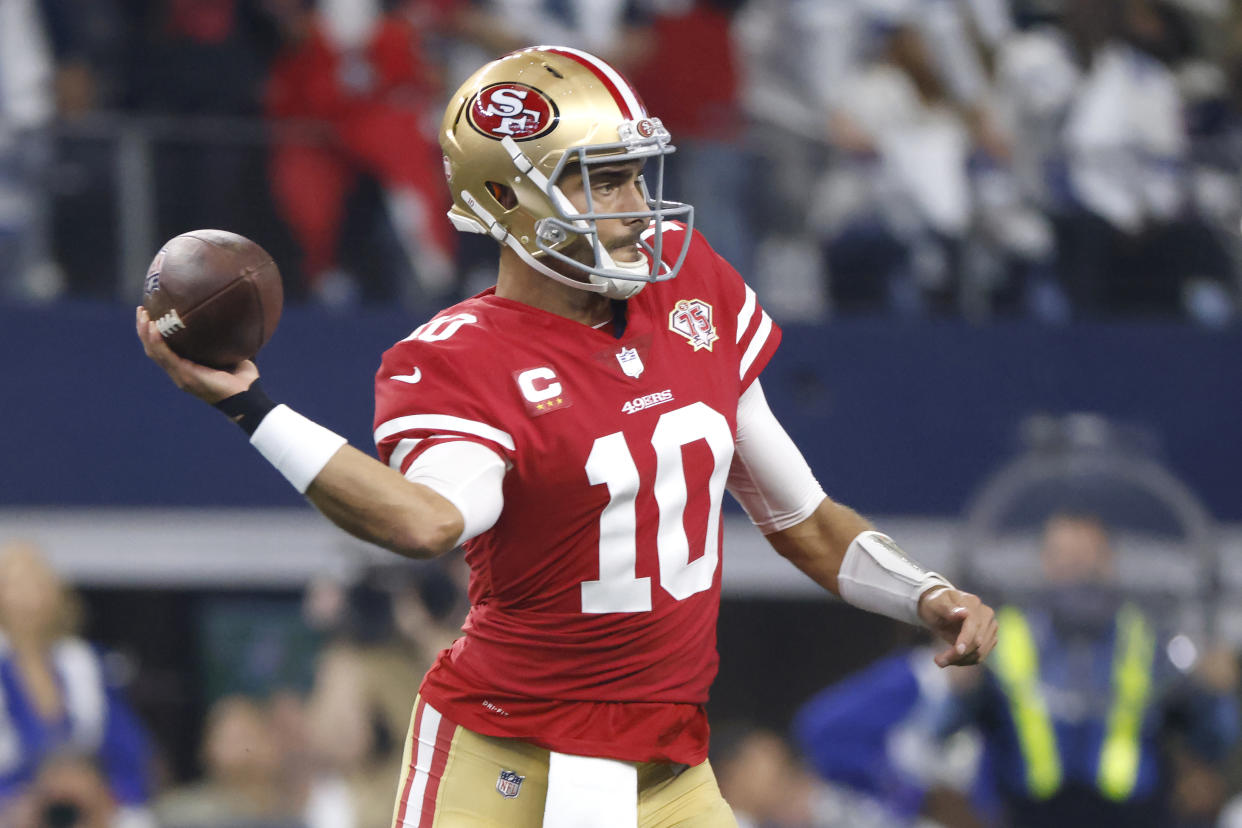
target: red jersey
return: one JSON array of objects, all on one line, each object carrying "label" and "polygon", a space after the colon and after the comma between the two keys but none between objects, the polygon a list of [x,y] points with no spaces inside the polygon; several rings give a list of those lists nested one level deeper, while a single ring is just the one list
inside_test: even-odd
[{"label": "red jersey", "polygon": [[645,286],[610,324],[599,330],[486,291],[442,312],[385,353],[377,378],[376,440],[380,458],[403,472],[426,448],[446,440],[467,439],[484,444],[505,458],[504,507],[494,527],[464,544],[471,574],[466,634],[440,656],[423,681],[421,695],[449,719],[481,734],[522,739],[562,752],[637,761],[701,762],[706,758],[708,729],[703,707],[718,664],[715,636],[720,590],[721,504],[732,459],[738,399],[774,353],[781,334],[740,277],[697,233],[677,278]]}]

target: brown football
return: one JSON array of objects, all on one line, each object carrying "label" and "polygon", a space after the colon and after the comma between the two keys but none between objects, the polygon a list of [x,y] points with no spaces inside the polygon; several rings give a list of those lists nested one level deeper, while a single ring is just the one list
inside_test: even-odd
[{"label": "brown football", "polygon": [[184,233],[168,241],[153,259],[144,284],[143,305],[172,350],[193,361],[219,368],[229,368],[244,360],[253,358],[274,332],[282,311],[283,295],[280,273],[271,256],[260,246],[244,236],[221,230],[205,229]]}]

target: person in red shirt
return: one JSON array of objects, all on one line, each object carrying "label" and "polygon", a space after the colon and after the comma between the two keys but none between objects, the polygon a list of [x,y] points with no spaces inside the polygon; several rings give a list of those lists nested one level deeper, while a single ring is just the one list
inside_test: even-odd
[{"label": "person in red shirt", "polygon": [[251,442],[326,516],[351,533],[411,557],[432,557],[464,544],[471,573],[466,634],[441,654],[423,681],[415,705],[394,818],[398,827],[473,824],[605,828],[736,824],[706,761],[709,733],[704,706],[717,666],[715,631],[720,595],[723,493],[729,489],[775,548],[817,582],[857,606],[932,628],[948,643],[937,664],[974,664],[991,650],[997,633],[990,607],[914,563],[856,512],[828,498],[765,402],[759,377],[780,341],[780,332],[743,280],[693,229],[693,208],[663,197],[663,160],[673,149],[669,133],[611,65],[566,46],[517,51],[482,67],[449,103],[440,132],[457,230],[489,234],[501,244],[497,285],[432,317],[386,353],[376,377],[375,437],[380,462],[344,445],[344,439],[263,395],[252,362],[222,373],[177,358],[139,308],[137,326],[146,351],[180,386],[222,409],[251,434]]},{"label": "person in red shirt", "polygon": [[[689,0],[653,4],[647,50],[629,75],[650,111],[660,113],[661,120],[677,139],[678,151],[671,165],[673,191],[694,205],[697,224],[712,241],[713,248],[742,273],[752,272],[756,232],[747,225],[747,195],[752,185],[755,160],[747,148],[748,118],[741,106],[742,61],[735,43],[732,21],[742,3],[737,0]],[[685,43],[696,43],[695,49],[682,48]]]},{"label": "person in red shirt", "polygon": [[301,246],[308,290],[315,295],[337,287],[324,282],[338,276],[338,248],[346,200],[360,174],[373,177],[380,186],[390,222],[424,293],[439,298],[455,288],[453,232],[434,217],[435,207],[444,197],[442,173],[434,143],[425,132],[426,102],[435,95],[436,73],[421,59],[420,32],[407,17],[390,11],[368,16],[358,9],[348,14],[313,13],[298,3],[277,4],[285,45],[273,61],[265,103],[266,116],[282,128],[277,131],[270,162],[271,186],[278,208]]}]

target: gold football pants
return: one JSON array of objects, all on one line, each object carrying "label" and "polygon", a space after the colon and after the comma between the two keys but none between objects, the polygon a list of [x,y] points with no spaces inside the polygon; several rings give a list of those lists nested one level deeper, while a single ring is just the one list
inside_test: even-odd
[{"label": "gold football pants", "polygon": [[[538,828],[542,823],[548,782],[549,750],[519,740],[484,736],[448,721],[419,697],[415,700],[394,810],[394,828]],[[737,824],[718,787],[708,761],[690,768],[662,763],[637,763],[639,828],[736,828]]]}]

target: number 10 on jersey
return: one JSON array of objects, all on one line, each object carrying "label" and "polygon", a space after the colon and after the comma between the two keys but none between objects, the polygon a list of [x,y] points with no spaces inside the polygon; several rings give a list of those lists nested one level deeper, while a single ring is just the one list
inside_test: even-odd
[{"label": "number 10 on jersey", "polygon": [[[659,564],[659,586],[678,601],[710,588],[719,562],[719,525],[722,500],[733,452],[733,434],[726,418],[705,403],[698,402],[661,414],[650,439],[657,458],[653,492],[658,509],[657,552]],[[651,611],[653,586],[650,577],[636,577],[637,547],[636,500],[643,484],[624,433],[618,431],[595,440],[585,467],[590,485],[605,485],[610,497],[599,518],[599,579],[581,583],[582,613],[636,612]],[[684,514],[691,486],[698,490],[706,485],[709,498],[709,510],[701,556],[690,561],[690,540],[685,529]],[[714,462],[708,479],[690,479],[683,458],[683,447],[701,440],[709,447]]]}]

